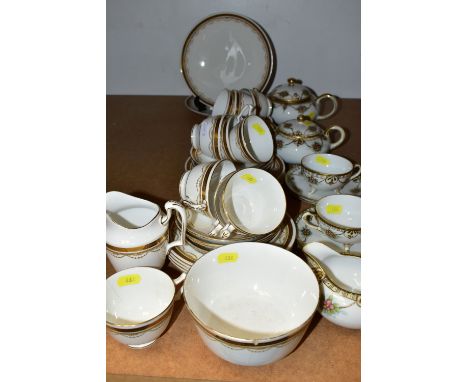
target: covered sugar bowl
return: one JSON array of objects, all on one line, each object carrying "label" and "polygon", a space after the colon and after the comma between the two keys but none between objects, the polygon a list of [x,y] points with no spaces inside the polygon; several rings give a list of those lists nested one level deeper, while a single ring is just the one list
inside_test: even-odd
[{"label": "covered sugar bowl", "polygon": [[[289,78],[287,84],[283,84],[275,87],[269,95],[269,97],[273,104],[272,119],[278,124],[295,118],[301,114],[308,116],[312,119],[319,120],[325,119],[330,117],[337,112],[338,102],[335,96],[328,94],[323,94],[319,96],[310,88],[303,85],[301,79]],[[322,103],[327,100],[332,101],[332,110],[326,114],[321,114]]]},{"label": "covered sugar bowl", "polygon": [[[303,115],[298,115],[296,119],[293,119],[278,125],[276,137],[277,155],[281,157],[287,164],[300,164],[303,157],[310,154],[319,153],[326,153],[341,145],[344,141],[346,137],[346,132],[339,126],[332,126],[324,131],[321,127],[314,123],[310,117]],[[330,131],[338,131],[339,137],[335,142],[331,142]]]}]

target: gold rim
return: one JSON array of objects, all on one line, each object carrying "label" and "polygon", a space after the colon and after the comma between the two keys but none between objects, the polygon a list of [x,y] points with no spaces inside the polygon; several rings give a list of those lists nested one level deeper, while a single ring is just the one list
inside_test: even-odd
[{"label": "gold rim", "polygon": [[143,246],[134,247],[130,248],[124,248],[113,246],[107,243],[106,244],[106,249],[112,252],[121,254],[126,253],[132,253],[146,251],[158,246],[165,240],[167,239],[167,234],[168,230],[166,230],[166,232],[160,238],[155,241]]},{"label": "gold rim", "polygon": [[275,57],[273,51],[273,49],[268,36],[259,24],[252,20],[238,14],[230,13],[220,13],[209,16],[201,21],[191,30],[184,43],[181,56],[181,71],[186,82],[192,93],[199,97],[202,101],[210,106],[213,106],[214,102],[209,100],[197,92],[187,73],[188,71],[185,64],[188,46],[198,29],[208,22],[218,18],[233,18],[249,24],[252,28],[259,36],[264,43],[267,51],[265,55],[268,59],[266,63],[267,69],[265,75],[260,84],[260,86],[256,84],[252,86],[257,88],[262,92],[266,89],[271,79],[275,65]]},{"label": "gold rim", "polygon": [[204,324],[195,314],[191,309],[186,299],[186,295],[184,292],[183,297],[187,309],[197,324],[208,334],[222,341],[233,345],[242,346],[265,347],[279,344],[285,342],[293,337],[307,327],[316,311],[317,305],[310,316],[300,326],[281,335],[272,337],[268,337],[260,339],[252,339],[238,338],[228,335],[224,335],[216,330]]},{"label": "gold rim", "polygon": [[165,310],[156,321],[142,327],[139,327],[135,329],[118,329],[107,325],[107,320],[106,322],[106,326],[108,330],[108,331],[119,334],[134,334],[146,332],[151,330],[165,321],[172,314],[173,302],[171,302],[171,304],[168,309]]},{"label": "gold rim", "polygon": [[[329,289],[343,297],[347,298],[354,301],[358,302],[360,307],[361,301],[361,293],[349,290],[349,289],[339,286],[337,280],[327,274],[324,269],[315,258],[314,256],[303,251],[303,252],[313,264],[310,264],[312,269],[316,275],[319,281],[325,284]],[[360,256],[350,254],[349,256],[360,258]]]},{"label": "gold rim", "polygon": [[[120,330],[117,328],[127,328],[127,330],[135,330],[133,329],[140,330],[142,327],[146,327],[153,324],[153,320],[155,320],[159,321],[162,316],[166,316],[168,310],[172,309],[175,299],[175,295],[176,293],[174,292],[173,296],[168,306],[160,313],[154,317],[152,318],[137,324],[116,324],[112,323],[107,320],[106,321],[106,325],[111,328],[115,330]],[[126,330],[124,329],[119,329],[122,330]]]},{"label": "gold rim", "polygon": [[356,228],[348,227],[341,225],[338,223],[336,223],[332,222],[320,214],[320,212],[317,208],[317,206],[315,206],[315,210],[318,217],[324,221],[326,223],[334,227],[348,231],[361,231],[361,228]]}]

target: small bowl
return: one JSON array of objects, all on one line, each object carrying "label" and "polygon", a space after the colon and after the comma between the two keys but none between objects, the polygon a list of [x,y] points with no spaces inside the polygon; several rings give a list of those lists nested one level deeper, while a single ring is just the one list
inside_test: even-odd
[{"label": "small bowl", "polygon": [[238,243],[219,248],[208,253],[194,263],[187,274],[184,286],[184,298],[188,309],[195,321],[198,332],[207,347],[221,358],[234,364],[253,366],[269,364],[285,357],[299,344],[316,310],[319,299],[319,286],[315,275],[305,262],[291,252],[270,244],[256,243]]},{"label": "small bowl", "polygon": [[118,272],[108,278],[106,282],[106,327],[111,336],[118,341],[132,348],[144,348],[150,345],[164,332],[170,322],[175,295],[175,285],[173,280],[165,273],[157,269],[146,267],[136,267]]}]

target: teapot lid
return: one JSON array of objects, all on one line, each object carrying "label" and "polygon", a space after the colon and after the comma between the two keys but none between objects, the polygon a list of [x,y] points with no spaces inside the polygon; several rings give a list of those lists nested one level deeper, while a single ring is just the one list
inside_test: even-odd
[{"label": "teapot lid", "polygon": [[307,139],[315,137],[322,133],[322,129],[316,124],[313,121],[310,117],[303,115],[298,115],[296,119],[286,121],[277,126],[280,134],[291,138],[298,138]]},{"label": "teapot lid", "polygon": [[288,83],[280,85],[274,88],[270,94],[270,99],[274,102],[281,104],[299,104],[312,101],[317,97],[313,90],[303,85],[301,79],[292,78],[288,78]]}]

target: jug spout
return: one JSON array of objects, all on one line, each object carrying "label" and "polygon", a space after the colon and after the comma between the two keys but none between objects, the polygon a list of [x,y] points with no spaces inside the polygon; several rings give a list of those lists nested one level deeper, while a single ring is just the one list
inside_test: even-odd
[{"label": "jug spout", "polygon": [[108,244],[118,247],[127,248],[134,246],[144,245],[154,240],[157,236],[161,235],[160,210],[159,206],[151,202],[116,191],[111,191],[106,194],[106,240]]},{"label": "jug spout", "polygon": [[318,242],[314,242],[308,244],[303,247],[303,252],[310,257],[310,256],[314,257],[321,262],[324,262],[326,258],[330,256],[331,255],[339,255],[339,254],[326,245]]}]

